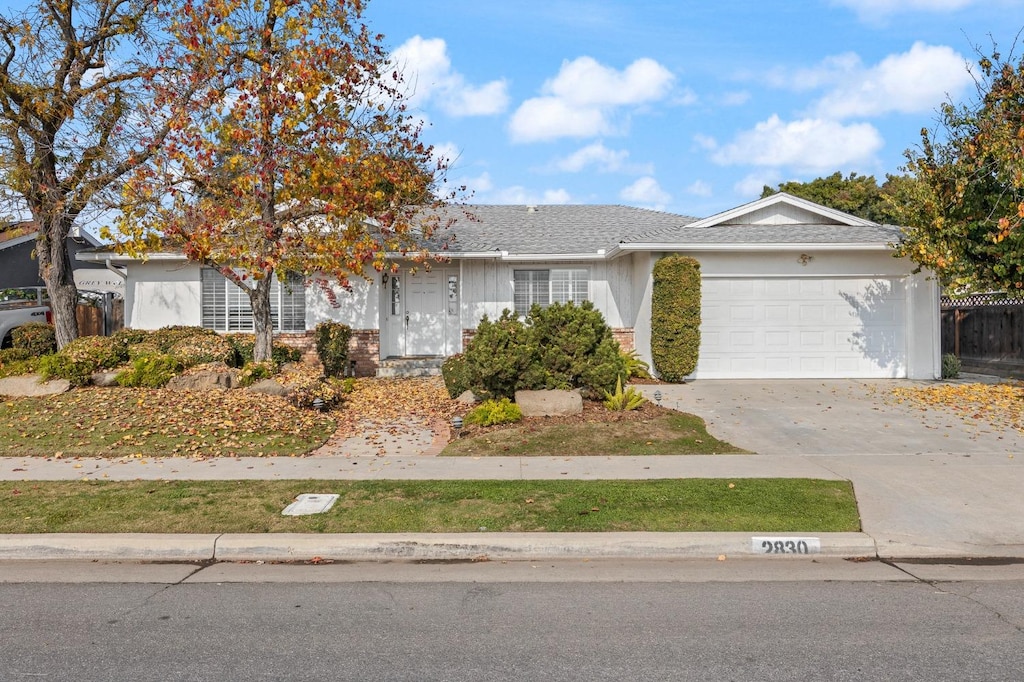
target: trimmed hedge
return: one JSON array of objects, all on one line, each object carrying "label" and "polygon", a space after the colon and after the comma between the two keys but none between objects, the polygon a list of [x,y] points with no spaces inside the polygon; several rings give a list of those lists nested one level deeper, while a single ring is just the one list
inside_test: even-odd
[{"label": "trimmed hedge", "polygon": [[347,368],[349,340],[352,334],[351,328],[347,325],[335,322],[321,322],[315,326],[315,338],[317,355],[323,366],[325,377],[343,377]]},{"label": "trimmed hedge", "polygon": [[694,258],[673,255],[660,258],[653,268],[653,280],[651,326],[651,349],[654,366],[662,379],[672,382],[681,382],[696,369],[700,346],[701,298],[700,265]]}]

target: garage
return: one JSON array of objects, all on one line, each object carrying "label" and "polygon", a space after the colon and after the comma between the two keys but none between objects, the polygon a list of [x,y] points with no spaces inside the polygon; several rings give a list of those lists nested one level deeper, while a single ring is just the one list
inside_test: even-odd
[{"label": "garage", "polygon": [[701,345],[696,375],[700,378],[887,378],[907,376],[907,350],[906,327],[907,286],[904,277],[724,277],[702,278]]}]

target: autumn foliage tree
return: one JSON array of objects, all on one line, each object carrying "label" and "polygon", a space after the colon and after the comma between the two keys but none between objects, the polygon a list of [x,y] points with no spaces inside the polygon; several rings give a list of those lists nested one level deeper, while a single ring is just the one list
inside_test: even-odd
[{"label": "autumn foliage tree", "polygon": [[145,84],[154,77],[149,24],[154,18],[151,2],[144,0],[40,0],[24,9],[0,15],[0,183],[12,214],[28,209],[37,227],[36,253],[40,274],[50,296],[58,345],[62,347],[79,335],[75,315],[77,296],[66,240],[76,221],[89,209],[100,209],[124,176],[147,159],[161,139],[161,119],[138,116],[147,95]]},{"label": "autumn foliage tree", "polygon": [[[326,275],[347,286],[349,277],[390,267],[389,256],[398,253],[424,259],[423,242],[438,226],[442,198],[436,190],[444,172],[443,162],[432,161],[431,149],[420,141],[420,127],[404,110],[401,75],[391,69],[380,36],[372,35],[362,20],[363,0],[188,0],[181,6],[168,6],[175,46],[163,56],[163,65],[177,74],[155,87],[155,106],[171,113],[172,129],[159,153],[132,176],[124,188],[128,208],[118,224],[122,249],[139,254],[169,245],[180,248],[189,259],[217,269],[246,293],[252,308],[256,336],[255,359],[269,360],[273,330],[270,304],[271,278],[276,274]],[[200,93],[188,106],[175,109],[178,89],[200,87]]]},{"label": "autumn foliage tree", "polygon": [[1016,63],[995,53],[978,59],[977,98],[967,103],[943,105],[937,133],[923,130],[920,149],[907,151],[908,169],[918,182],[906,187],[896,204],[903,212],[903,224],[910,226],[899,252],[937,273],[943,283],[958,291],[993,289],[1024,295],[1024,58]]}]

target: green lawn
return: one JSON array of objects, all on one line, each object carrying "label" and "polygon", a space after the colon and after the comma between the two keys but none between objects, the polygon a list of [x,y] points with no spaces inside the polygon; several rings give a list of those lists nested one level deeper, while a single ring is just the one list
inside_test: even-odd
[{"label": "green lawn", "polygon": [[[852,487],[848,482],[799,479],[674,479],[631,481],[268,481],[0,482],[0,533],[121,532],[165,533],[362,532],[491,532],[672,531],[832,532],[859,531],[859,515]],[[327,514],[283,518],[280,511],[300,493],[341,494],[338,504]]]},{"label": "green lawn", "polygon": [[750,454],[708,434],[703,420],[696,416],[660,408],[651,408],[651,416],[638,420],[604,421],[597,420],[563,423],[534,419],[499,429],[468,433],[450,443],[443,452],[442,456],[483,456],[494,455],[517,456],[585,456],[589,455],[610,456],[709,454]]}]

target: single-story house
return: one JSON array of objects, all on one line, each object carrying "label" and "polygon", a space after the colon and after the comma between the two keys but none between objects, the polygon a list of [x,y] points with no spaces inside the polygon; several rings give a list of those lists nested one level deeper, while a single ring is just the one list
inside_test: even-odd
[{"label": "single-story house", "polygon": [[[702,282],[701,345],[695,378],[842,378],[901,377],[932,380],[940,376],[939,284],[907,259],[894,258],[892,244],[900,239],[900,228],[881,225],[781,193],[702,219],[630,207],[601,205],[468,206],[474,220],[460,220],[454,225],[455,240],[445,252],[451,259],[428,270],[402,263],[397,273],[375,273],[367,280],[353,279],[353,291],[295,282],[274,286],[274,315],[281,337],[300,343],[321,320],[340,321],[354,329],[351,353],[359,375],[371,374],[390,358],[443,357],[460,352],[484,315],[494,318],[507,308],[523,313],[533,304],[589,300],[601,312],[622,346],[650,362],[652,265],[667,254],[689,255],[700,261]],[[83,260],[108,261],[127,272],[125,326],[153,329],[172,324],[199,325],[226,332],[252,329],[246,296],[217,272],[189,262],[176,252],[155,253],[142,262],[99,250],[77,256]]]}]

